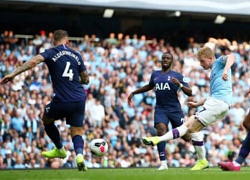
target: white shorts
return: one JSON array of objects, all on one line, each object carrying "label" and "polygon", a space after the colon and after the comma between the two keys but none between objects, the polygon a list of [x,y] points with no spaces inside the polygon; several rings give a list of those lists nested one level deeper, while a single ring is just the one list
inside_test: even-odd
[{"label": "white shorts", "polygon": [[196,118],[205,126],[207,126],[219,120],[221,120],[226,116],[228,111],[229,111],[229,106],[226,102],[216,99],[212,97],[208,97],[205,102],[202,109],[200,111],[196,112],[195,118]]}]

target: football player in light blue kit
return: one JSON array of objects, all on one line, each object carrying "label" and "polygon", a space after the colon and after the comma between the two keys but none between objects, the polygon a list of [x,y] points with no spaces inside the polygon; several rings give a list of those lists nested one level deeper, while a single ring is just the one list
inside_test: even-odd
[{"label": "football player in light blue kit", "polygon": [[233,55],[222,56],[216,59],[213,52],[210,48],[205,46],[198,51],[197,56],[201,66],[206,70],[211,68],[210,87],[210,96],[198,102],[188,102],[187,105],[192,108],[195,108],[199,106],[203,105],[203,108],[194,115],[190,117],[184,124],[176,128],[162,136],[146,137],[142,139],[143,143],[147,145],[155,145],[163,141],[174,139],[181,137],[188,132],[190,132],[191,139],[195,148],[197,154],[198,160],[195,166],[190,170],[200,170],[205,169],[209,167],[209,163],[206,159],[205,154],[206,156],[203,139],[204,137],[201,129],[215,122],[224,118],[229,110],[231,102],[232,96],[231,67],[235,60],[235,56]]}]

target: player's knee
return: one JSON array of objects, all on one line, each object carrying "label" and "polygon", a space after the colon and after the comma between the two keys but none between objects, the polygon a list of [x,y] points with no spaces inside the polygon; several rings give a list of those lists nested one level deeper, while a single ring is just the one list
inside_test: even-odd
[{"label": "player's knee", "polygon": [[188,142],[189,140],[190,142],[191,136],[190,138],[190,133],[186,133],[182,138],[184,140]]},{"label": "player's knee", "polygon": [[156,128],[155,126],[157,133],[157,135],[160,136],[164,135],[167,131],[167,126],[166,125],[162,123],[160,123],[156,124]]},{"label": "player's knee", "polygon": [[81,135],[82,133],[82,127],[76,127],[72,126],[71,129],[71,134],[72,138],[77,135]]},{"label": "player's knee", "polygon": [[51,119],[43,118],[42,121],[44,125],[49,125],[55,122],[53,121],[55,120]]},{"label": "player's knee", "polygon": [[164,134],[168,131],[166,129],[159,128],[157,129],[156,129],[158,137],[159,136],[165,135]]}]

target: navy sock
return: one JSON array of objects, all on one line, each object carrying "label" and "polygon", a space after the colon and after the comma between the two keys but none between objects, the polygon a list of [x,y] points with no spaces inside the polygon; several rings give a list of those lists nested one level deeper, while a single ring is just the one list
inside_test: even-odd
[{"label": "navy sock", "polygon": [[84,141],[83,140],[82,136],[78,135],[75,135],[72,139],[74,146],[74,148],[76,155],[79,154],[83,154]]},{"label": "navy sock", "polygon": [[63,146],[61,141],[60,134],[57,128],[54,124],[54,123],[47,125],[43,125],[45,126],[45,130],[47,134],[53,142],[57,148],[57,149],[61,149]]},{"label": "navy sock", "polygon": [[166,160],[166,151],[165,150],[166,142],[164,141],[165,142],[161,142],[158,144],[157,145],[159,156],[161,161]]},{"label": "navy sock", "polygon": [[244,162],[250,151],[250,131],[249,131],[244,141],[243,142],[241,147],[240,150],[238,157],[236,160],[237,163],[242,164]]}]

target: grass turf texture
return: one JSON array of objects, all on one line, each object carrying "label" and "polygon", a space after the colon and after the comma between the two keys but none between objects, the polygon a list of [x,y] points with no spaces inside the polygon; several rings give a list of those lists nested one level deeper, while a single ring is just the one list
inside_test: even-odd
[{"label": "grass turf texture", "polygon": [[233,172],[223,171],[217,167],[216,167],[201,171],[190,171],[189,168],[171,168],[167,171],[159,171],[155,168],[134,168],[94,169],[89,169],[87,172],[79,171],[76,169],[43,169],[21,170],[0,170],[0,179],[3,180],[250,180],[250,167],[243,167],[240,172]]}]

